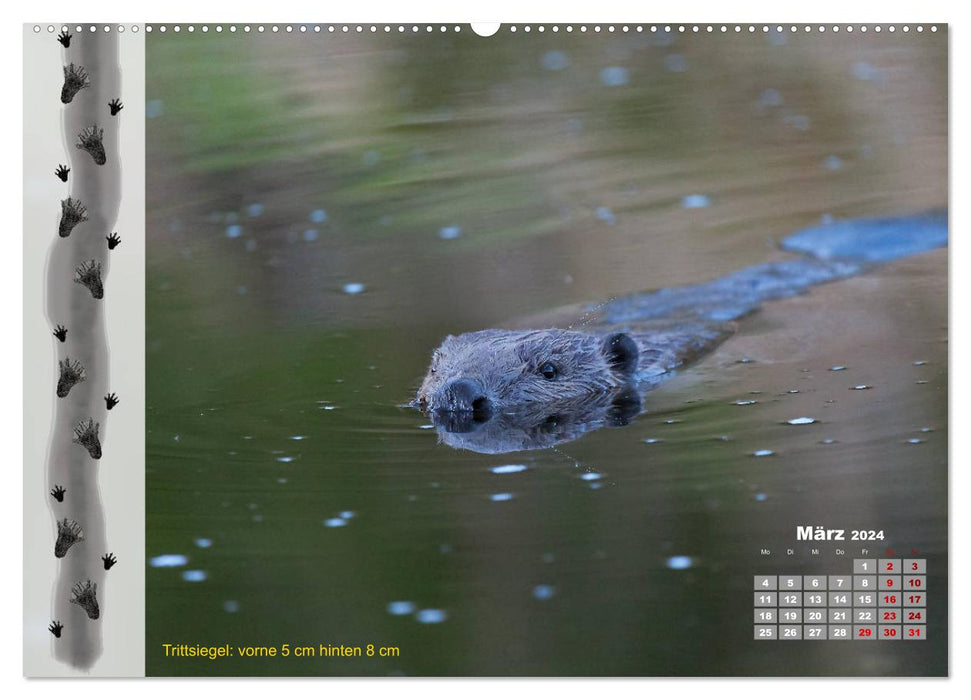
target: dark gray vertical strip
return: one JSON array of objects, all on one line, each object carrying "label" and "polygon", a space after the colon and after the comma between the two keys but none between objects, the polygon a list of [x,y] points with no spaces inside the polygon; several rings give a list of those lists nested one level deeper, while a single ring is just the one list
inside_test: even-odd
[{"label": "dark gray vertical strip", "polygon": [[[101,622],[111,611],[101,556],[109,551],[105,533],[105,518],[99,485],[99,462],[83,447],[73,442],[75,425],[91,420],[100,425],[99,436],[105,452],[111,449],[104,397],[110,390],[107,340],[103,306],[111,302],[109,251],[105,239],[117,220],[120,200],[121,166],[118,145],[118,128],[124,112],[111,117],[108,102],[122,95],[117,33],[77,31],[69,48],[63,50],[64,62],[84,66],[91,85],[77,93],[70,105],[60,105],[60,85],[51,85],[51,109],[62,108],[63,141],[70,168],[70,196],[86,206],[88,220],[75,227],[68,238],[58,237],[60,202],[51,202],[51,243],[46,272],[47,285],[46,312],[50,326],[63,325],[69,330],[64,344],[52,338],[58,359],[78,360],[85,368],[85,380],[73,387],[66,398],[51,398],[56,402],[47,463],[48,485],[61,484],[67,489],[63,502],[49,501],[55,522],[65,517],[76,521],[84,531],[84,540],[74,545],[60,561],[52,598],[52,618],[64,624],[62,639],[51,641],[54,657],[79,669],[90,669],[102,652]],[[76,148],[79,132],[92,125],[104,130],[103,141],[108,160],[99,166],[87,152]],[[100,264],[105,298],[96,300],[85,286],[74,282],[77,267],[92,260]],[[74,585],[89,581],[96,586],[100,617],[92,620],[81,606],[70,603]]]}]

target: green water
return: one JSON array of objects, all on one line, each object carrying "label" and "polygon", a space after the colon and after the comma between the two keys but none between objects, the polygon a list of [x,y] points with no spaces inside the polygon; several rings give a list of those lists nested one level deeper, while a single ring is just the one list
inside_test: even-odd
[{"label": "green water", "polygon": [[[718,277],[748,264],[785,257],[771,242],[824,217],[883,215],[947,203],[946,36],[812,37],[505,34],[486,39],[460,34],[352,36],[152,35],[148,38],[148,556],[183,555],[182,566],[148,566],[148,673],[156,675],[917,675],[946,673],[947,461],[947,251],[925,254],[763,309],[715,353],[647,397],[648,412],[626,428],[601,430],[551,450],[488,457],[439,445],[425,417],[409,408],[432,351],[446,334],[498,326],[563,305]],[[929,558],[929,639],[922,643],[753,642],[751,595],[753,574],[848,573],[858,545],[839,558],[828,545],[816,558],[794,536],[800,524],[884,529],[884,547]],[[373,645],[399,649],[394,657],[166,659],[162,644]],[[421,610],[443,611],[444,621],[422,623]],[[390,614],[393,602],[413,604],[410,614]],[[496,475],[491,468],[514,464],[526,470]],[[812,426],[787,425],[801,415],[818,419]]]}]

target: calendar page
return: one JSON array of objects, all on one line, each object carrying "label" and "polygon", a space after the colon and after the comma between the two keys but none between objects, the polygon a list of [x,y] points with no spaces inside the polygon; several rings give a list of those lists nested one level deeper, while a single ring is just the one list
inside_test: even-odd
[{"label": "calendar page", "polygon": [[626,22],[469,24],[460,22],[26,22],[23,33],[24,457],[24,675],[30,677],[948,677],[950,670],[948,506],[949,26],[942,22],[652,23],[644,6]]}]

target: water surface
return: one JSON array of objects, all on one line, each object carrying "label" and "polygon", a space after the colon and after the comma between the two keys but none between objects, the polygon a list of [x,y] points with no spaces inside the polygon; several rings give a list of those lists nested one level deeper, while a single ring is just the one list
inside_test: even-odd
[{"label": "water surface", "polygon": [[[844,36],[509,35],[480,39],[465,31],[457,36],[151,36],[148,41],[148,555],[167,565],[148,567],[149,674],[344,675],[824,675],[941,674],[946,672],[947,251],[929,252],[765,306],[712,355],[647,396],[647,412],[626,428],[600,430],[552,450],[489,456],[440,446],[425,417],[407,407],[443,335],[505,325],[561,306],[714,279],[749,265],[793,257],[776,246],[788,233],[826,221],[916,211],[946,204],[946,35]],[[887,546],[929,558],[930,638],[923,645],[752,641],[752,574],[848,573],[850,564],[827,549],[815,560],[803,545],[787,559],[797,524],[884,529]],[[396,658],[175,660],[163,658],[161,643],[397,645]]]}]

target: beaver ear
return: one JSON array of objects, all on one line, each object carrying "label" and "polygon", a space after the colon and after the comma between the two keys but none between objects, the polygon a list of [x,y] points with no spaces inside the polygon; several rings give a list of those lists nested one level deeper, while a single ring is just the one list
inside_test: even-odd
[{"label": "beaver ear", "polygon": [[616,371],[625,375],[631,375],[636,371],[638,362],[639,352],[637,345],[627,333],[615,333],[606,337],[603,343],[602,350],[609,365]]}]

